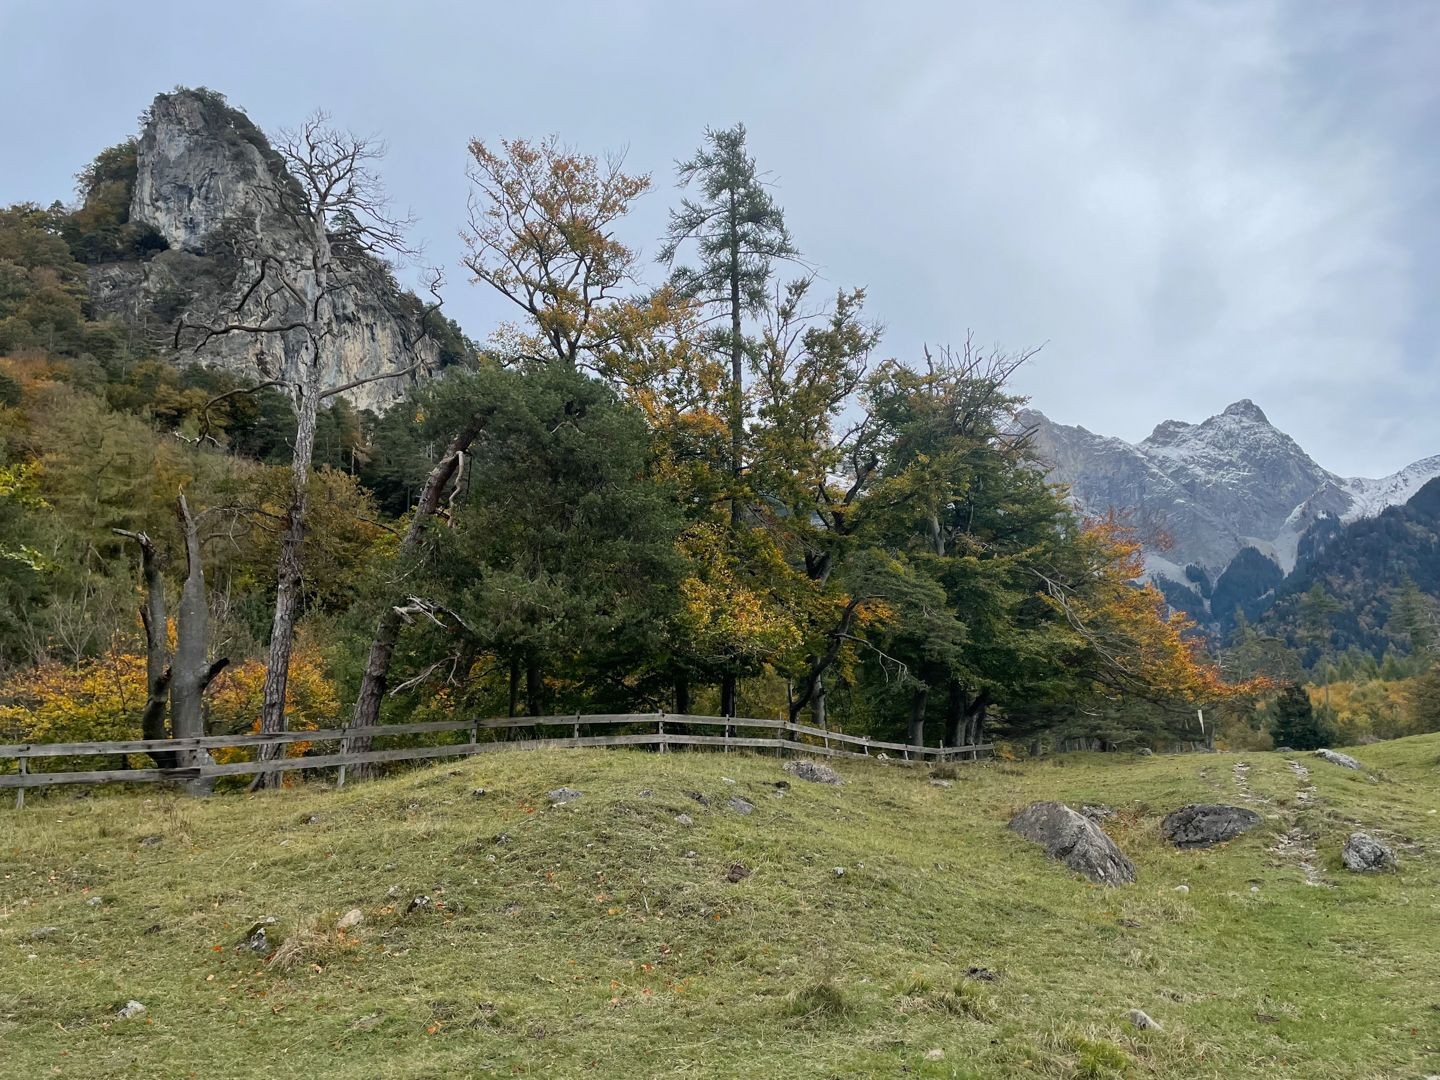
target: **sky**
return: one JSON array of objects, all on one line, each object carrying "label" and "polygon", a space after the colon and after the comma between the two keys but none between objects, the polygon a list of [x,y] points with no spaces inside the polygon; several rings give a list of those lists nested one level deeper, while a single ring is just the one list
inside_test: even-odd
[{"label": "sky", "polygon": [[1014,350],[1044,346],[1015,382],[1052,419],[1137,441],[1165,418],[1196,421],[1249,397],[1326,467],[1344,475],[1382,475],[1440,450],[1440,77],[1440,4],[1429,2],[1079,2],[636,0],[544,3],[255,0],[226,5],[164,0],[0,0],[0,204],[73,198],[74,176],[99,150],[137,132],[137,117],[156,93],[184,84],[218,89],[267,131],[294,125],[319,106],[352,131],[383,136],[390,150],[380,169],[396,206],[413,211],[427,262],[448,267],[447,310],[477,340],[509,315],[460,269],[467,141],[551,135],[584,152],[625,151],[629,169],[653,174],[655,185],[623,227],[623,237],[651,254],[675,202],[674,163],[698,147],[705,129],[743,122],[798,244],[828,287],[865,286],[870,314],[887,327],[881,354],[917,361],[924,345],[976,340]]}]

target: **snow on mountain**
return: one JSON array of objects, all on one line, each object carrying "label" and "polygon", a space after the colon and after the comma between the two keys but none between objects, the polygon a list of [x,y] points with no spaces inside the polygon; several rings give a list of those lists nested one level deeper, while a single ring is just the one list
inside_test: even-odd
[{"label": "snow on mountain", "polygon": [[1066,484],[1081,511],[1100,516],[1113,509],[1127,514],[1147,543],[1148,571],[1181,580],[1174,572],[1192,561],[1217,574],[1242,548],[1250,546],[1275,559],[1286,572],[1294,566],[1300,535],[1325,513],[1346,521],[1375,515],[1386,507],[1406,502],[1427,480],[1440,475],[1440,455],[1421,460],[1384,479],[1343,478],[1321,467],[1291,437],[1273,426],[1260,408],[1246,398],[1197,424],[1167,419],[1138,444],[1055,423],[1035,410],[1021,410],[1015,421],[1033,433],[1037,454],[1049,467],[1050,480]]}]

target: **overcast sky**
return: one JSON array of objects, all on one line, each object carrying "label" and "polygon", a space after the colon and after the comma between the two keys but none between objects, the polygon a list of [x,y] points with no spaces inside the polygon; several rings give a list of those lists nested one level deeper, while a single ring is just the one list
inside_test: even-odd
[{"label": "overcast sky", "polygon": [[747,123],[755,156],[773,175],[795,239],[831,286],[865,285],[889,355],[916,358],[923,343],[978,338],[1016,348],[1045,344],[1018,384],[1052,418],[1136,441],[1166,417],[1196,421],[1248,396],[1332,471],[1378,476],[1440,450],[1440,314],[1435,285],[1440,263],[1440,2],[1036,3],[615,0],[571,3],[175,2],[0,0],[0,203],[72,197],[74,175],[99,149],[128,136],[154,94],[180,84],[216,88],[266,130],[292,125],[322,104],[342,125],[389,140],[383,175],[396,202],[415,211],[429,260],[450,266],[449,309],[471,336],[485,338],[503,312],[457,269],[467,139],[556,134],[583,151],[627,148],[630,168],[655,174],[656,187],[629,224],[629,239],[652,252],[674,195],[673,162],[695,148],[705,127]]}]

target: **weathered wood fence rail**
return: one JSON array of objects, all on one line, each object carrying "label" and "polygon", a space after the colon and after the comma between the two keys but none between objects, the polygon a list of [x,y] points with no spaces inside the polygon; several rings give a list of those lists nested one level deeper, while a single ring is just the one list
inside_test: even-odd
[{"label": "weathered wood fence rail", "polygon": [[[894,761],[973,760],[992,749],[992,744],[956,747],[932,747],[880,741],[782,721],[658,713],[544,716],[386,725],[178,739],[0,745],[0,767],[17,760],[18,772],[0,774],[0,788],[17,788],[17,807],[23,807],[25,790],[56,785],[173,781],[338,767],[340,784],[349,766],[463,756],[509,750],[614,746],[655,747],[661,752],[681,748],[766,750],[861,758],[884,755]],[[339,752],[161,768],[128,768],[79,771],[37,771],[32,765],[45,758],[121,756],[163,751],[182,758],[191,751],[297,744],[341,743]],[[350,739],[445,735],[459,733],[463,741],[359,751],[349,750]],[[610,725],[651,729],[617,734],[582,734],[582,730]],[[542,736],[538,729],[568,728],[569,734]],[[721,731],[709,734],[695,730],[709,728]],[[528,730],[534,737],[513,737]]]}]

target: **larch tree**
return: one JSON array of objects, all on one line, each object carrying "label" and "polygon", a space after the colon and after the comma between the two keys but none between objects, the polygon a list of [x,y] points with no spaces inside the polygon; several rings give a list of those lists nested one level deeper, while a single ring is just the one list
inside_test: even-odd
[{"label": "larch tree", "polygon": [[[710,335],[712,348],[728,356],[727,417],[729,433],[730,519],[732,529],[739,530],[746,501],[744,490],[746,401],[744,377],[747,341],[744,331],[745,318],[762,312],[768,305],[774,262],[799,258],[780,209],[749,152],[743,123],[724,130],[707,129],[704,146],[676,168],[680,187],[693,187],[698,197],[686,197],[672,213],[659,257],[671,270],[671,282],[678,292],[712,309],[719,327]],[[727,716],[735,712],[737,675],[728,671],[722,678],[721,712]],[[694,247],[695,265],[676,264],[683,249]]]}]

